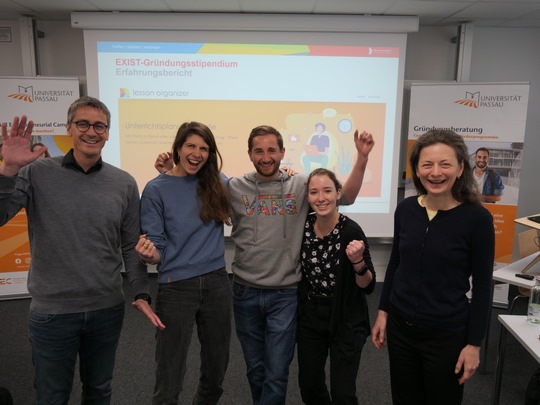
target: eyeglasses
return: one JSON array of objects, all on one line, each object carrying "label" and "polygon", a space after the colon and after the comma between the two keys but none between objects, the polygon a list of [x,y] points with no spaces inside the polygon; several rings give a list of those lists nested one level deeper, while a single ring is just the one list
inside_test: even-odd
[{"label": "eyeglasses", "polygon": [[103,134],[107,131],[108,125],[99,122],[92,124],[86,121],[78,121],[73,123],[75,124],[77,129],[81,132],[86,132],[91,128],[89,127],[93,127],[95,133],[99,135]]}]

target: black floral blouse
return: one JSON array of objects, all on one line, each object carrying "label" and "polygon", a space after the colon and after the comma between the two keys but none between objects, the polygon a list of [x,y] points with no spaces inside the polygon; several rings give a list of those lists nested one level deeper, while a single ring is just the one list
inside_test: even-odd
[{"label": "black floral blouse", "polygon": [[313,294],[332,297],[337,275],[340,267],[341,235],[345,220],[344,216],[340,214],[338,222],[332,231],[322,238],[318,237],[314,230],[316,215],[309,215],[305,225],[301,259],[303,276],[308,283],[309,288],[309,292]]}]

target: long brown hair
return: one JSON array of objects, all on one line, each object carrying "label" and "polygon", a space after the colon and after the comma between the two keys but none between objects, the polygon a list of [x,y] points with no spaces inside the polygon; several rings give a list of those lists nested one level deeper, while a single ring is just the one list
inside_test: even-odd
[{"label": "long brown hair", "polygon": [[210,129],[204,124],[197,122],[186,122],[181,125],[178,130],[172,148],[173,160],[176,166],[180,160],[178,152],[190,135],[195,135],[200,136],[209,147],[209,154],[208,159],[202,168],[197,172],[198,188],[197,192],[200,203],[199,208],[199,214],[204,223],[214,220],[219,223],[230,225],[230,206],[228,189],[224,185],[220,174],[222,166],[222,158],[216,144],[214,136]]}]

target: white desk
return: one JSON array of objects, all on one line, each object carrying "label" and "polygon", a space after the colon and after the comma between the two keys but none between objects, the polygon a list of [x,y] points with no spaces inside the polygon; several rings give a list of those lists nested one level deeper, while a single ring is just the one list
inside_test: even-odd
[{"label": "white desk", "polygon": [[[538,230],[540,230],[540,223],[533,221],[529,220],[528,217],[521,217],[523,218],[519,218],[515,219],[515,222],[522,225]],[[523,272],[528,272],[535,267],[536,267],[536,265],[540,263],[540,253],[536,252],[536,257],[532,260],[530,262],[523,270]],[[540,214],[535,214],[537,215],[528,215],[532,217],[540,215]]]},{"label": "white desk", "polygon": [[528,217],[532,217],[540,215],[540,214],[532,214],[534,215],[529,215],[525,217],[517,218],[515,220],[516,223],[533,228],[539,230],[540,230],[540,223],[533,221],[529,220]]},{"label": "white desk", "polygon": [[[493,272],[493,280],[499,281],[514,285],[528,289],[532,289],[535,283],[535,280],[528,280],[514,276],[515,274],[522,273],[522,270],[533,262],[538,257],[539,253],[536,252],[524,258],[498,269]],[[525,273],[533,276],[540,275],[540,262],[537,262]]]},{"label": "white desk", "polygon": [[499,400],[505,353],[507,332],[509,331],[535,359],[538,362],[540,362],[540,341],[539,337],[540,331],[540,325],[534,325],[527,323],[526,316],[518,315],[499,315],[498,319],[502,325],[499,340],[499,351],[496,369],[496,377],[492,397],[492,405],[499,405]]}]

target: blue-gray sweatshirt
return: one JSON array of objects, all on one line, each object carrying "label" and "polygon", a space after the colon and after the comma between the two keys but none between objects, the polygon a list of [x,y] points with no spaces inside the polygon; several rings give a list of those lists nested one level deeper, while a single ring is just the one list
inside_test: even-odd
[{"label": "blue-gray sweatshirt", "polygon": [[205,224],[200,218],[197,191],[198,181],[196,176],[172,176],[161,174],[146,185],[141,200],[141,220],[143,233],[154,243],[160,254],[161,260],[157,267],[159,274],[159,283],[168,283],[187,279],[214,271],[225,267],[224,250],[224,232],[223,225],[213,220]]}]

